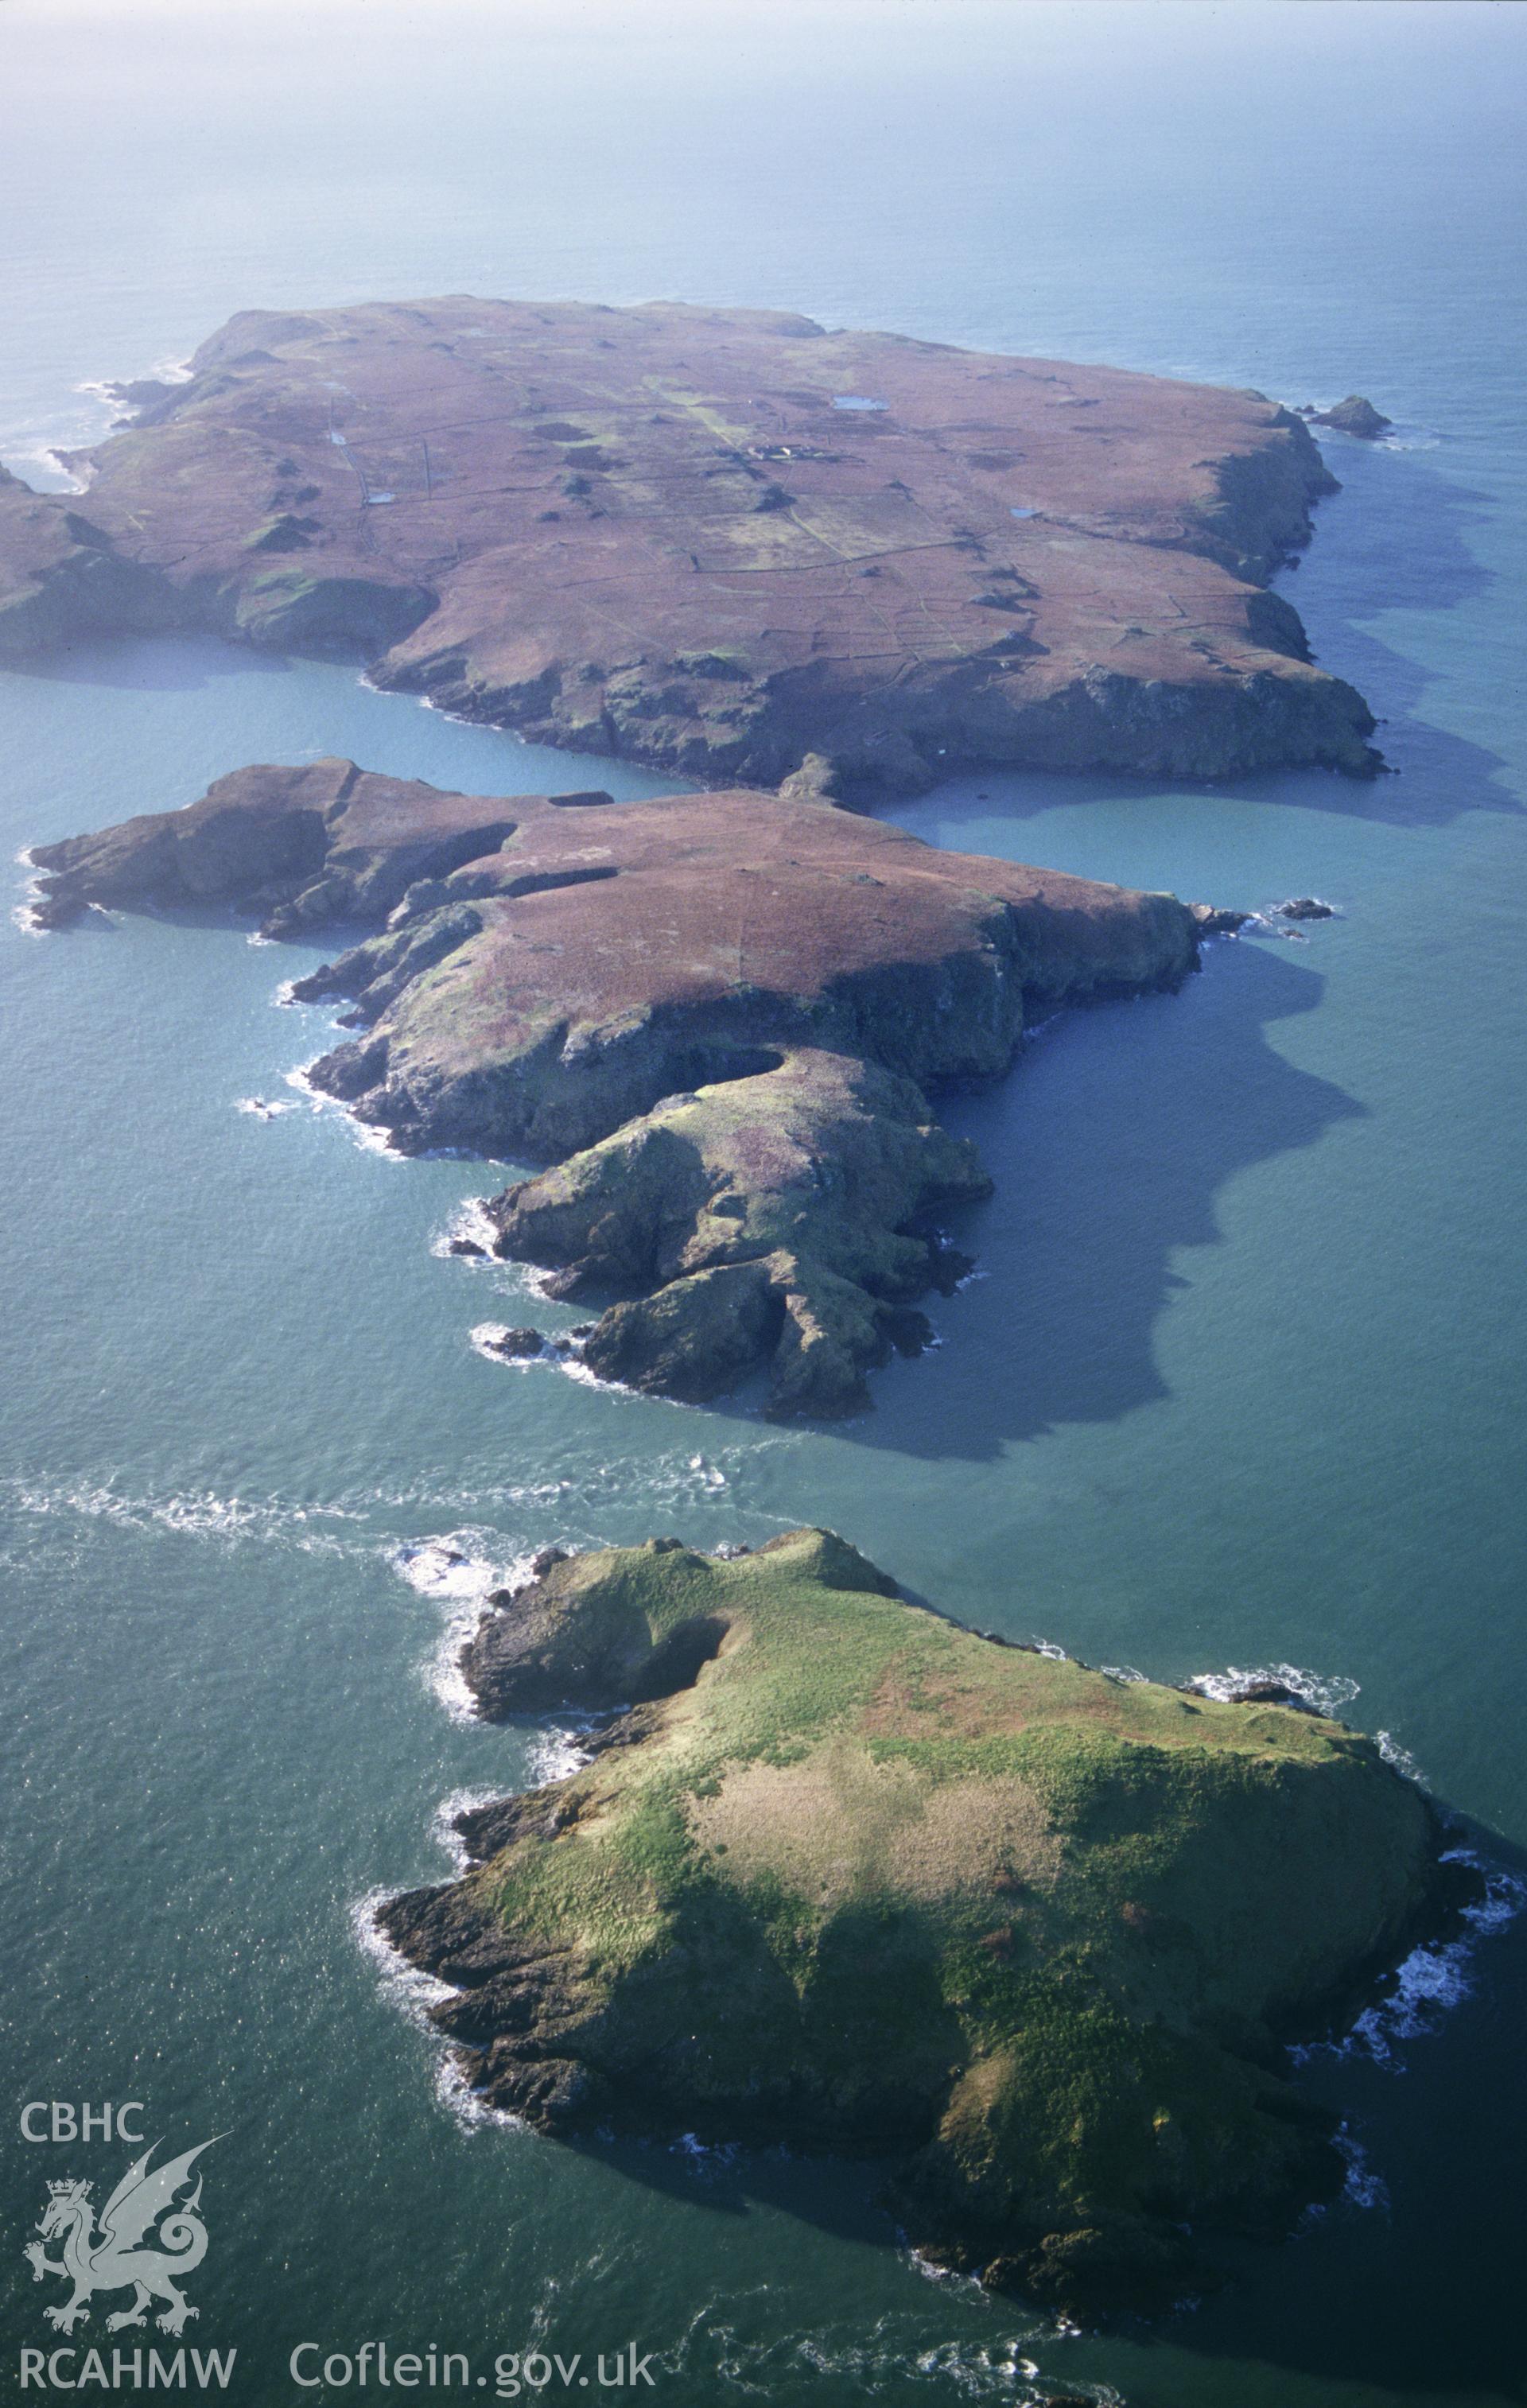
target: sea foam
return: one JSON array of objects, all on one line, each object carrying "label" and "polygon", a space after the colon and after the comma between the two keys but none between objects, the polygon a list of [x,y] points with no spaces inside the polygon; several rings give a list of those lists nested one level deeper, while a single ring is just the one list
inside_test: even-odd
[{"label": "sea foam", "polygon": [[369,1544],[324,1526],[331,1523],[359,1523],[363,1517],[350,1509],[337,1506],[289,1505],[277,1501],[224,1497],[209,1491],[173,1492],[162,1497],[128,1495],[108,1484],[85,1480],[54,1484],[16,1480],[4,1484],[16,1509],[43,1517],[70,1517],[108,1523],[125,1530],[159,1530],[231,1546],[245,1542],[285,1545],[303,1553],[332,1555],[367,1555],[375,1552]]},{"label": "sea foam", "polygon": [[[454,1209],[447,1222],[430,1240],[430,1253],[438,1257],[463,1260],[469,1266],[497,1263],[492,1250],[498,1232],[487,1211],[484,1198],[474,1197],[466,1199]],[[468,1240],[483,1249],[482,1256],[456,1256],[453,1254],[453,1243],[457,1240]]]},{"label": "sea foam", "polygon": [[[357,1945],[376,1972],[382,1998],[420,2029],[439,2040],[430,2020],[430,2009],[459,1994],[451,1985],[413,1966],[392,1943],[380,1928],[380,1912],[398,1892],[377,1887],[353,1903],[350,1911],[351,1928]],[[468,2061],[462,2051],[448,2045],[439,2046],[434,2080],[435,2096],[442,2107],[467,2129],[493,2125],[502,2128],[526,2129],[521,2120],[491,2107],[471,2086]]]},{"label": "sea foam", "polygon": [[498,1553],[496,1534],[474,1529],[404,1543],[390,1553],[392,1570],[422,1597],[434,1600],[441,1610],[443,1625],[439,1643],[422,1669],[424,1678],[453,1722],[468,1723],[479,1719],[477,1702],[462,1675],[461,1661],[464,1648],[483,1616],[489,1595],[497,1588],[518,1589],[531,1578],[529,1553],[505,1557]]},{"label": "sea foam", "polygon": [[1348,2034],[1337,2041],[1304,2044],[1289,2052],[1296,2064],[1316,2056],[1360,2056],[1397,2072],[1404,2071],[1404,2045],[1435,2032],[1448,2013],[1470,1996],[1475,1986],[1477,1952],[1480,1942],[1507,1927],[1527,1904],[1527,1883],[1503,1867],[1491,1865],[1474,1849],[1460,1846],[1444,1854],[1443,1863],[1467,1865],[1481,1875],[1484,1894],[1460,1914],[1462,1929],[1450,1938],[1424,1942],[1401,1962],[1385,1994],[1359,2016]]},{"label": "sea foam", "polygon": [[286,1083],[306,1099],[315,1113],[340,1115],[357,1149],[396,1163],[406,1158],[391,1146],[387,1132],[358,1120],[348,1106],[316,1087],[309,1075],[312,1066],[311,1062],[290,1068],[284,1075]]},{"label": "sea foam", "polygon": [[1360,1683],[1346,1676],[1323,1674],[1285,1662],[1250,1668],[1230,1667],[1220,1671],[1195,1675],[1191,1686],[1209,1699],[1231,1703],[1246,1685],[1277,1684],[1303,1698],[1323,1716],[1337,1720],[1361,1693]]}]

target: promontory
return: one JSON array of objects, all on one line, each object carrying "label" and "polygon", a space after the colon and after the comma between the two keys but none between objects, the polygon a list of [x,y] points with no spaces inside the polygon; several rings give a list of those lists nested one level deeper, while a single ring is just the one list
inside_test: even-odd
[{"label": "promontory", "polygon": [[1159,2303],[1203,2278],[1204,2240],[1224,2231],[1271,2237],[1343,2183],[1333,2122],[1291,2084],[1282,2042],[1345,2027],[1380,1975],[1434,1920],[1448,1876],[1438,1814],[1366,1738],[1287,1705],[1218,1703],[994,1641],[900,1598],[893,1583],[839,1538],[806,1528],[727,1561],[665,1541],[551,1561],[528,1587],[495,1598],[463,1661],[468,1681],[490,1718],[570,1707],[610,1713],[583,1768],[544,1788],[463,1812],[456,1824],[474,1867],[456,1883],[397,1896],[380,1917],[392,1942],[454,1992],[433,2011],[486,2101],[559,2137],[612,2130],[861,2153],[888,2160],[898,2222],[935,2260],[1073,2310]]},{"label": "promontory", "polygon": [[241,312],[196,351],[187,380],[120,388],[130,426],[68,460],[86,490],[39,494],[0,470],[0,658],[14,660],[92,633],[194,628],[286,651],[333,651],[367,661],[375,681],[538,739],[663,766],[710,787],[779,783],[807,763],[826,792],[859,796],[925,787],[961,765],[1012,765],[1214,778],[1303,764],[1369,772],[1373,719],[1354,689],[1312,664],[1298,615],[1267,583],[1310,535],[1310,504],[1334,484],[1302,418],[1259,394],[879,335],[833,333],[799,315],[659,304],[632,308],[455,298],[323,309]]},{"label": "promontory", "polygon": [[482,799],[323,761],[297,768],[251,767],[220,780],[197,804],[35,850],[41,922],[55,925],[93,907],[241,905],[274,937],[310,935],[347,921],[379,932],[295,984],[298,999],[342,998],[358,1035],[312,1065],[310,1079],[408,1152],[443,1146],[555,1163],[490,1205],[499,1251],[553,1271],[557,1291],[605,1305],[582,1354],[599,1376],[698,1402],[762,1373],[774,1413],[842,1414],[866,1402],[865,1369],[930,1335],[913,1301],[967,1267],[940,1240],[939,1214],[989,1191],[972,1148],[935,1125],[927,1091],[1004,1072],[1027,1025],[1060,1007],[1174,986],[1194,968],[1203,934],[1239,916],[1009,862],[935,850],[898,828],[801,796],[739,790],[616,805],[602,792]]}]

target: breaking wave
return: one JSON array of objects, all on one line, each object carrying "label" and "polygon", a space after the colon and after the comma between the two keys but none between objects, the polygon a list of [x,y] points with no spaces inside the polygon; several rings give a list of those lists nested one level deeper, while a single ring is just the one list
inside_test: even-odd
[{"label": "breaking wave", "polygon": [[[498,1233],[485,1208],[485,1199],[474,1197],[466,1199],[454,1210],[444,1226],[434,1234],[430,1241],[430,1253],[438,1257],[486,1262],[500,1269],[504,1267],[492,1253]],[[480,1256],[454,1256],[452,1250],[458,1241],[465,1241],[483,1249]]]},{"label": "breaking wave", "polygon": [[1470,1847],[1458,1847],[1446,1853],[1441,1861],[1472,1867],[1483,1878],[1483,1896],[1460,1913],[1463,1929],[1451,1938],[1423,1942],[1400,1964],[1385,1995],[1364,2011],[1343,2039],[1303,2045],[1289,2052],[1295,2064],[1316,2056],[1361,2057],[1397,2071],[1404,2071],[1402,2052],[1406,2043],[1434,2033],[1449,2012],[1471,1995],[1475,1985],[1477,1951],[1482,1942],[1505,1928],[1527,1905],[1527,1882],[1504,1868],[1491,1865]]},{"label": "breaking wave", "polygon": [[454,1827],[455,1818],[464,1813],[493,1803],[508,1793],[502,1785],[477,1785],[461,1787],[448,1794],[437,1804],[431,1824],[431,1838],[450,1859],[454,1872],[458,1876],[468,1872],[471,1860],[464,1842]]},{"label": "breaking wave", "polygon": [[394,1571],[420,1596],[435,1601],[442,1611],[442,1628],[439,1643],[422,1669],[425,1681],[453,1722],[468,1723],[478,1720],[477,1705],[460,1670],[463,1649],[483,1616],[488,1597],[495,1589],[522,1587],[530,1576],[530,1554],[504,1555],[498,1534],[473,1528],[407,1543],[393,1549],[388,1558]]},{"label": "breaking wave", "polygon": [[587,1740],[589,1732],[603,1724],[609,1717],[597,1715],[567,1721],[541,1730],[530,1747],[527,1762],[527,1787],[540,1788],[569,1777],[591,1759]]},{"label": "breaking wave", "polygon": [[408,1159],[392,1146],[387,1133],[358,1119],[349,1106],[339,1099],[326,1095],[313,1084],[309,1074],[313,1065],[310,1063],[293,1068],[285,1073],[285,1082],[306,1099],[315,1113],[337,1115],[341,1118],[353,1140],[360,1150],[396,1163]]},{"label": "breaking wave", "polygon": [[1360,2051],[1378,2062],[1397,2066],[1397,2053],[1405,2042],[1433,2033],[1448,2013],[1473,1993],[1477,1949],[1482,1941],[1505,1929],[1527,1905],[1527,1883],[1503,1868],[1491,1866],[1471,1848],[1449,1850],[1442,1861],[1472,1866],[1484,1879],[1484,1896],[1461,1912],[1464,1931],[1451,1940],[1422,1943],[1397,1969],[1392,1990],[1360,2017],[1342,2048]]},{"label": "breaking wave", "polygon": [[[761,2401],[798,2397],[808,2384],[811,2397],[900,2400],[926,2388],[929,2397],[967,2401],[1002,2400],[1014,2408],[1042,2408],[1055,2383],[1053,2375],[1041,2384],[1041,2370],[1030,2351],[1065,2328],[1039,2323],[981,2342],[944,2338],[929,2342],[922,2320],[883,2314],[862,2340],[828,2330],[787,2332],[764,2343],[743,2338],[714,2314],[697,2325],[678,2350],[660,2361],[670,2373],[704,2374],[717,2389]],[[1113,2386],[1089,2383],[1083,2389],[1068,2383],[1067,2395],[1106,2408],[1123,2408],[1122,2396]]]},{"label": "breaking wave", "polygon": [[1346,1676],[1328,1676],[1284,1662],[1251,1668],[1230,1667],[1218,1672],[1194,1675],[1192,1684],[1196,1691],[1217,1702],[1232,1702],[1239,1691],[1251,1684],[1276,1684],[1304,1698],[1322,1715],[1336,1720],[1360,1694],[1360,1683]]},{"label": "breaking wave", "polygon": [[1424,1786],[1424,1777],[1414,1756],[1389,1731],[1381,1729],[1375,1734],[1376,1743],[1384,1761],[1391,1766],[1405,1778]]},{"label": "breaking wave", "polygon": [[438,2043],[434,2090],[439,2104],[467,2129],[492,2125],[506,2129],[524,2129],[520,2120],[492,2108],[472,2089],[462,2052],[441,2042],[428,2016],[430,2009],[457,1994],[451,1985],[411,1965],[382,1933],[378,1919],[381,1911],[398,1892],[380,1886],[354,1902],[350,1911],[351,1928],[359,1950],[375,1971],[382,1999]]},{"label": "breaking wave", "polygon": [[511,1369],[525,1369],[537,1366],[568,1367],[569,1359],[543,1338],[539,1353],[525,1354],[509,1354],[500,1351],[501,1341],[510,1334],[511,1325],[500,1322],[483,1322],[473,1326],[468,1334],[472,1350],[486,1360]]},{"label": "breaking wave", "polygon": [[1382,2176],[1373,2168],[1365,2148],[1345,2123],[1333,2137],[1333,2144],[1347,2167],[1342,2196],[1348,2204],[1365,2212],[1387,2211],[1390,2203],[1389,2188]]},{"label": "breaking wave", "polygon": [[128,1495],[107,1483],[41,1484],[11,1479],[3,1485],[16,1510],[42,1517],[75,1518],[107,1523],[130,1531],[160,1530],[232,1546],[246,1542],[289,1546],[307,1554],[353,1556],[373,1552],[370,1544],[324,1526],[357,1524],[365,1517],[342,1506],[295,1505],[220,1496],[210,1491],[188,1491],[159,1498]]}]

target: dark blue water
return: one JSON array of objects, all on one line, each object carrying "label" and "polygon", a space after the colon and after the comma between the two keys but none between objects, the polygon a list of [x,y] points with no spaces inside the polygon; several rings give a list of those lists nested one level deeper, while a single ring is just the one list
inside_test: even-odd
[{"label": "dark blue water", "polygon": [[[1400,423],[1393,445],[1330,444],[1343,489],[1289,587],[1323,660],[1369,694],[1398,775],[1363,789],[1312,775],[1196,792],[1024,777],[962,781],[897,814],[928,838],[1241,906],[1318,892],[1342,908],[1306,941],[1219,945],[1183,994],[1055,1023],[1001,1092],[950,1104],[999,1180],[961,1231],[984,1275],[935,1311],[943,1348],[879,1377],[875,1414],[825,1435],[605,1394],[476,1354],[474,1326],[521,1316],[519,1275],[439,1251],[482,1167],[384,1159],[285,1082],[325,1041],[324,1016],[272,1008],[276,986],[315,957],[221,926],[137,921],[61,939],[4,934],[5,1554],[12,1818],[4,1864],[8,2098],[139,2098],[178,2147],[212,2133],[197,2342],[238,2346],[243,2397],[288,2401],[291,2345],[590,2353],[638,2342],[668,2402],[1025,2400],[1031,2377],[1149,2408],[1474,2408],[1521,2395],[1522,1925],[1479,1949],[1453,2011],[1391,2056],[1310,2068],[1365,2152],[1356,2195],[1282,2250],[1246,2253],[1226,2293],[1145,2333],[1085,2338],[917,2272],[854,2170],[549,2145],[470,2120],[356,1925],[369,1894],[448,1870],[431,1825],[448,1795],[534,1778],[552,1742],[457,1720],[447,1670],[451,1619],[526,1549],[675,1531],[706,1545],[822,1519],[957,1613],[1160,1676],[1287,1661],[1329,1681],[1459,1806],[1523,1842],[1522,975],[1527,912],[1520,112],[1526,19],[1505,8],[744,7],[657,12],[380,5],[123,10],[11,0],[0,18],[5,288],[0,455],[22,473],[105,423],[84,383],[179,359],[236,306],[461,291],[767,303],[930,336],[1250,382],[1290,401],[1365,390]],[[655,781],[453,724],[337,669],[171,644],[80,652],[0,681],[6,850],[194,795],[228,766],[331,752],[480,792]],[[120,2163],[26,2147],[5,2108],[7,2344],[48,2339],[20,2251],[50,2177]]]}]

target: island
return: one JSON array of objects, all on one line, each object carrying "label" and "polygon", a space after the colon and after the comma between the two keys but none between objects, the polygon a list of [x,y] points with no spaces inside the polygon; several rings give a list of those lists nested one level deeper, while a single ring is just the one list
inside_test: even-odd
[{"label": "island", "polygon": [[1274,2237],[1345,2179],[1332,2120],[1291,2084],[1284,2043],[1346,2028],[1385,1971],[1444,1915],[1453,1875],[1437,1811],[1365,1738],[1296,1705],[1220,1703],[988,1638],[900,1598],[894,1583],[833,1533],[803,1528],[726,1560],[666,1540],[569,1557],[551,1550],[527,1586],[496,1596],[463,1657],[467,1681],[489,1718],[575,1709],[606,1716],[570,1776],[457,1815],[470,1868],[460,1880],[396,1896],[379,1917],[393,1946],[452,1990],[432,2011],[483,2101],[559,2138],[610,2131],[885,2158],[898,2223],[927,2258],[1073,2313],[1158,2305],[1205,2280],[1204,2239],[1222,2232]]},{"label": "island", "polygon": [[772,1414],[843,1415],[867,1403],[866,1370],[932,1335],[915,1299],[971,1268],[942,1238],[939,1216],[990,1191],[972,1147],[936,1125],[926,1092],[1001,1075],[1030,1025],[1062,1007],[1176,986],[1195,967],[1204,935],[1235,928],[1244,915],[927,845],[904,831],[800,794],[735,790],[616,805],[602,791],[494,799],[443,793],[333,761],[235,771],[194,805],[34,850],[45,926],[98,908],[236,904],[279,939],[358,921],[378,932],[292,986],[297,1000],[343,999],[357,1035],[311,1065],[310,1080],[409,1153],[445,1147],[552,1163],[489,1203],[498,1252],[550,1271],[554,1292],[604,1306],[577,1351],[598,1377],[697,1402],[761,1375]]},{"label": "island", "polygon": [[1371,774],[1373,718],[1355,689],[1313,664],[1297,613],[1268,581],[1310,537],[1310,505],[1335,485],[1302,417],[1259,394],[875,334],[833,333],[800,315],[660,304],[627,308],[461,298],[239,314],[198,350],[186,380],[119,388],[130,424],[90,451],[63,455],[85,490],[42,494],[0,471],[0,659],[17,660],[91,634],[193,628],[289,652],[327,651],[367,661],[373,681],[536,739],[653,764],[717,790],[810,774],[840,798],[918,791],[961,767],[1019,766],[1212,779],[1305,764]]},{"label": "island", "polygon": [[[186,630],[366,660],[376,681],[537,739],[661,766],[692,790],[621,804],[601,789],[511,797],[445,793],[335,759],[235,769],[196,802],[34,849],[39,928],[122,910],[232,913],[334,954],[291,983],[294,1000],[339,1005],[343,1033],[307,1077],[401,1152],[464,1149],[524,1171],[485,1205],[484,1242],[593,1312],[581,1330],[504,1332],[506,1364],[575,1353],[585,1373],[693,1403],[747,1385],[772,1414],[843,1415],[866,1404],[868,1370],[932,1334],[916,1302],[965,1271],[945,1220],[989,1187],[973,1148],[938,1125],[929,1096],[1006,1072],[1028,1029],[1059,1009],[1175,988],[1243,913],[932,847],[851,807],[974,767],[1026,765],[1211,778],[1292,764],[1372,772],[1366,705],[1311,661],[1297,614],[1267,587],[1333,483],[1303,419],[1259,395],[855,334],[773,313],[450,300],[238,316],[197,353],[187,380],[123,389],[130,424],[73,462],[84,491],[42,494],[0,473],[0,659],[19,660],[96,635]],[[569,2141],[609,2131],[860,2153],[882,2160],[900,2227],[929,2262],[1073,2312],[1157,2306],[1203,2281],[1216,2235],[1279,2233],[1344,2178],[1331,2121],[1290,2083],[1286,2042],[1345,2029],[1403,1956],[1458,1910],[1462,1874],[1436,1810],[1375,1747],[1274,1683],[1233,1703],[1108,1673],[960,1627],[910,1599],[841,1537],[807,1529],[712,1556],[673,1541],[537,1558],[526,1584],[493,1595],[461,1667],[488,1719],[572,1712],[600,1720],[567,1778],[458,1813],[465,1874],[391,1899],[379,1926],[401,1956],[448,1986],[434,2017],[487,2103]]]}]

